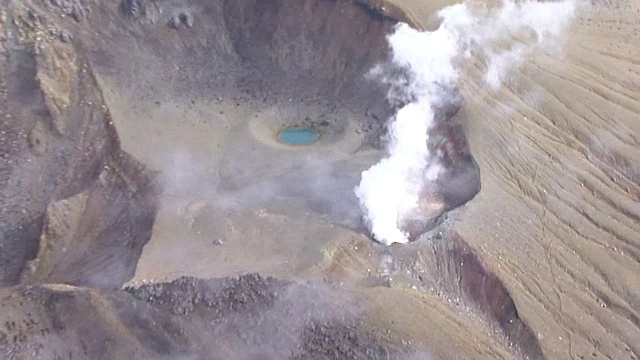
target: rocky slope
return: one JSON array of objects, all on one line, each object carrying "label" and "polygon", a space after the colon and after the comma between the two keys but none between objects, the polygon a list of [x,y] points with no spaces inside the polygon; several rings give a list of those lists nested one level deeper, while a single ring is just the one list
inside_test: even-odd
[{"label": "rocky slope", "polygon": [[6,359],[213,359],[316,359],[320,358],[363,359],[400,359],[401,350],[384,346],[376,336],[363,330],[356,316],[355,305],[344,301],[343,290],[329,288],[323,285],[296,285],[252,274],[233,279],[199,281],[193,278],[182,278],[166,284],[148,284],[132,289],[107,293],[94,290],[63,285],[44,285],[0,291],[0,296],[3,300],[0,304],[0,351]]},{"label": "rocky slope", "polygon": [[[36,275],[23,274],[30,279],[110,288],[119,287],[131,277],[142,246],[148,241],[156,209],[152,197],[152,178],[141,165],[120,150],[118,137],[87,59],[70,40],[66,33],[28,7],[19,3],[5,2],[2,8],[2,39],[0,75],[0,114],[2,118],[0,143],[2,154],[0,172],[1,216],[3,220],[0,226],[0,283],[4,285],[17,284],[27,261],[37,259],[31,265]],[[103,276],[105,271],[112,271],[112,276]],[[101,254],[95,257],[87,254]]]},{"label": "rocky slope", "polygon": [[[570,31],[562,40],[563,52],[542,52],[527,62],[500,91],[490,91],[482,84],[481,63],[470,64],[464,83],[465,107],[458,117],[468,126],[467,137],[482,174],[482,191],[461,213],[455,228],[463,240],[506,285],[521,316],[534,332],[548,359],[637,359],[640,353],[638,345],[640,306],[640,186],[640,102],[638,97],[640,69],[636,60],[640,55],[639,20],[640,2],[633,1],[579,2],[576,19]],[[432,19],[420,15],[423,4],[410,0],[395,1],[427,26]]]}]

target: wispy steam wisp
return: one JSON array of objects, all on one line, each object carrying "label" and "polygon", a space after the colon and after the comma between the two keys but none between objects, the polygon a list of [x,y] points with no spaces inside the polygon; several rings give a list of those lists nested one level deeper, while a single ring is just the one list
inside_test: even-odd
[{"label": "wispy steam wisp", "polygon": [[404,104],[391,120],[388,129],[388,156],[362,174],[362,179],[355,191],[364,212],[365,219],[375,239],[386,244],[407,242],[407,234],[397,225],[417,209],[418,196],[427,179],[437,177],[441,165],[431,159],[427,146],[429,130],[437,108],[448,94],[443,89],[456,87],[463,70],[461,60],[475,58],[482,60],[486,65],[484,80],[491,87],[498,87],[509,72],[519,65],[532,53],[555,40],[569,24],[575,9],[575,0],[567,0],[560,2],[517,2],[505,0],[499,7],[490,7],[483,3],[470,2],[449,6],[438,13],[441,23],[437,30],[429,32],[418,31],[405,24],[399,24],[388,38],[392,51],[392,63],[406,72],[407,78],[396,78],[383,75],[379,69],[374,69],[374,73],[392,85],[389,94],[389,100]]}]

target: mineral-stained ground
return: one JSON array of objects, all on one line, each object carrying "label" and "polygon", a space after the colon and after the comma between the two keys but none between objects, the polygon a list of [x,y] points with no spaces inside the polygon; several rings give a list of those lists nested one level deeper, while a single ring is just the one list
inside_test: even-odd
[{"label": "mineral-stained ground", "polygon": [[[561,51],[541,52],[526,62],[501,90],[487,90],[471,60],[462,85],[438,114],[431,148],[439,148],[453,170],[436,188],[439,205],[433,219],[415,226],[420,239],[407,245],[384,247],[368,238],[353,190],[362,172],[381,158],[386,120],[394,110],[385,97],[388,88],[366,74],[376,65],[387,63],[389,51],[385,37],[399,20],[418,28],[433,28],[433,13],[448,1],[284,0],[0,0],[0,358],[8,359],[636,359],[640,351],[640,43],[640,4],[638,0],[582,3]],[[320,133],[320,139],[308,147],[280,145],[274,134],[285,127],[308,127]]]}]

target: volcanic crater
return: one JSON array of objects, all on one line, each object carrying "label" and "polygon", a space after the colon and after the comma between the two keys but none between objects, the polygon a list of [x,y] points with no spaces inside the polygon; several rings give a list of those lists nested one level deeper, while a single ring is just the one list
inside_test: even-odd
[{"label": "volcanic crater", "polygon": [[[390,60],[386,37],[400,20],[420,27],[402,8],[386,2],[334,0],[128,0],[112,2],[73,0],[2,0],[0,10],[0,112],[1,124],[0,213],[0,353],[11,359],[285,359],[545,358],[539,340],[520,315],[507,287],[456,230],[457,209],[479,194],[481,174],[465,136],[466,117],[461,97],[451,91],[450,102],[441,105],[428,146],[447,166],[443,176],[422,199],[435,212],[408,225],[415,243],[387,247],[374,242],[364,226],[354,189],[363,171],[383,157],[386,123],[399,105],[387,102],[388,86],[369,75],[371,69]],[[278,137],[282,130],[310,129],[318,136],[302,147],[283,144]]]}]

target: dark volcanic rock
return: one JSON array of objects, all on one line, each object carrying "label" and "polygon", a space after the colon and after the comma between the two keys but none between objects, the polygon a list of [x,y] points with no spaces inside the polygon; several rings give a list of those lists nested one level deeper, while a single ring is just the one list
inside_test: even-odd
[{"label": "dark volcanic rock", "polygon": [[248,275],[237,278],[205,280],[181,278],[169,283],[144,285],[138,288],[104,293],[82,288],[52,285],[0,290],[0,295],[4,300],[0,305],[0,353],[8,359],[183,359],[385,359],[398,358],[398,352],[388,348],[368,332],[359,322],[356,315],[344,309],[350,306],[344,299],[346,294],[322,285],[297,285],[255,275]]},{"label": "dark volcanic rock", "polygon": [[139,287],[130,287],[125,289],[136,297],[165,309],[176,315],[188,315],[199,305],[210,308],[215,308],[216,312],[223,315],[229,312],[236,312],[256,310],[262,310],[273,305],[278,290],[283,289],[287,283],[271,278],[264,278],[257,274],[250,274],[237,278],[230,278],[211,280],[204,280],[188,277],[183,277],[169,283],[160,283],[143,285]]},{"label": "dark volcanic rock", "polygon": [[435,115],[427,145],[429,150],[430,158],[429,163],[439,164],[441,168],[437,179],[431,180],[426,172],[423,177],[425,182],[419,199],[420,211],[417,212],[401,226],[409,233],[410,239],[414,240],[435,227],[442,216],[448,212],[465,204],[474,198],[481,191],[480,170],[470,151],[466,138],[463,125],[456,115],[462,106],[462,100],[455,92],[444,90],[444,94],[449,94],[444,102],[435,108]]},{"label": "dark volcanic rock", "polygon": [[357,359],[361,360],[376,359],[398,359],[398,354],[392,354],[388,348],[381,345],[380,341],[371,336],[363,335],[355,323],[314,323],[304,329],[302,336],[302,348],[291,358],[296,360],[311,359]]},{"label": "dark volcanic rock", "polygon": [[124,14],[133,18],[138,18],[144,16],[146,13],[146,6],[142,0],[122,0],[121,7]]},{"label": "dark volcanic rock", "polygon": [[89,11],[88,7],[84,5],[82,0],[45,0],[44,2],[48,9],[53,10],[59,11],[62,15],[71,17],[78,22],[82,22],[86,17]]},{"label": "dark volcanic rock", "polygon": [[194,23],[194,18],[191,13],[182,11],[177,13],[173,15],[169,21],[168,25],[174,29],[178,29],[182,27],[189,29],[193,27]]},{"label": "dark volcanic rock", "polygon": [[428,145],[429,151],[434,158],[431,160],[443,165],[443,170],[437,181],[438,192],[445,205],[445,211],[456,208],[470,201],[480,190],[480,170],[471,153],[460,118],[456,116],[462,105],[462,99],[455,94],[449,98],[449,102],[440,107],[437,111]]}]

